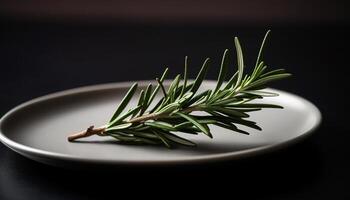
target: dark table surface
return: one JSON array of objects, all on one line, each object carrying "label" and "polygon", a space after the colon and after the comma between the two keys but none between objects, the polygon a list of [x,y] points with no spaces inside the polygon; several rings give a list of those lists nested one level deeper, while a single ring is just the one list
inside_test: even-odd
[{"label": "dark table surface", "polygon": [[[323,115],[323,123],[313,136],[303,142],[281,151],[247,159],[199,165],[168,167],[128,168],[98,169],[81,171],[57,168],[41,164],[18,155],[4,146],[0,144],[0,199],[100,199],[107,196],[118,198],[124,193],[130,197],[140,196],[156,198],[213,196],[216,200],[222,196],[259,199],[350,199],[349,136],[346,113],[348,109],[345,103],[348,89],[349,41],[349,33],[348,26],[336,24],[320,25],[308,25],[289,24],[285,25],[271,25],[272,33],[266,49],[265,59],[272,68],[283,67],[294,74],[293,78],[271,86],[301,95],[319,107]],[[192,77],[202,61],[207,55],[217,62],[224,48],[233,48],[232,36],[239,36],[243,45],[248,65],[252,65],[261,39],[267,27],[255,26],[236,26],[144,25],[128,25],[118,24],[90,25],[36,22],[13,22],[2,21],[0,37],[0,114],[2,115],[15,106],[32,98],[53,92],[85,85],[109,82],[150,79],[158,75],[165,65],[170,67],[170,74],[174,75],[181,70],[184,56],[189,55],[193,64],[190,70]],[[207,78],[215,79],[217,69],[212,68]]]}]

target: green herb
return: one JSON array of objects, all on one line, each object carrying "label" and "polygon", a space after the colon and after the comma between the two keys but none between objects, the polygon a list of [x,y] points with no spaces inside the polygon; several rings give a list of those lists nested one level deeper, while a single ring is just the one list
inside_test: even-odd
[{"label": "green herb", "polygon": [[[190,134],[204,134],[212,139],[209,125],[216,125],[233,131],[238,133],[249,134],[249,133],[238,128],[237,124],[260,130],[262,129],[254,122],[246,119],[249,118],[249,112],[258,111],[264,108],[282,108],[282,106],[250,102],[256,99],[267,97],[277,96],[278,94],[273,93],[262,90],[268,82],[288,77],[290,74],[281,69],[266,72],[266,65],[261,59],[265,42],[270,31],[267,31],[260,48],[254,69],[250,74],[244,74],[244,64],[243,53],[238,37],[233,38],[236,51],[237,63],[238,70],[225,82],[227,73],[229,66],[229,49],[224,50],[216,87],[197,94],[197,92],[205,78],[207,70],[210,64],[210,58],[206,58],[194,82],[190,83],[188,79],[187,69],[188,67],[188,56],[185,57],[184,77],[180,74],[176,76],[167,89],[164,87],[163,83],[168,73],[168,69],[166,69],[160,78],[157,78],[157,86],[153,87],[150,83],[145,90],[141,90],[138,99],[138,103],[136,107],[125,111],[125,109],[137,90],[137,83],[133,84],[119,105],[108,123],[105,125],[96,129],[92,126],[85,130],[67,137],[69,141],[93,135],[106,136],[110,136],[121,142],[152,145],[161,144],[169,148],[175,145],[195,146],[195,143],[179,136],[173,133],[180,132]],[[160,89],[163,97],[157,102],[154,100]],[[201,111],[207,115],[196,115],[192,113],[195,111]],[[150,108],[151,104],[155,106]]]}]

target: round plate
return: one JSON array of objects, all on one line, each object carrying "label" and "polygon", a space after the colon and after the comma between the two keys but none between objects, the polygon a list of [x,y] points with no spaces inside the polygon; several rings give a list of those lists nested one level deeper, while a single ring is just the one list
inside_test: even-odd
[{"label": "round plate", "polygon": [[[101,126],[107,122],[131,84],[130,82],[124,82],[83,87],[64,91],[37,98],[27,102],[13,109],[0,119],[0,140],[7,146],[17,152],[36,161],[59,166],[70,166],[80,164],[133,165],[156,164],[177,164],[240,158],[250,155],[255,155],[284,147],[310,135],[320,123],[321,115],[318,109],[310,102],[298,96],[283,91],[272,89],[266,90],[279,93],[279,97],[268,97],[259,101],[281,105],[285,109],[264,109],[260,111],[251,113],[250,120],[256,121],[263,130],[259,131],[245,127],[239,127],[249,132],[249,136],[214,126],[210,127],[214,138],[210,139],[203,134],[193,135],[183,133],[179,134],[197,143],[197,147],[180,147],[173,149],[168,149],[161,146],[137,145],[128,145],[118,144],[113,138],[94,136],[75,142],[67,142],[67,135],[85,129],[91,125]],[[204,81],[201,90],[215,87],[215,81]],[[139,81],[139,89],[144,88],[151,81]],[[133,106],[137,100],[136,96],[129,105]],[[165,85],[169,84],[168,80]]]}]

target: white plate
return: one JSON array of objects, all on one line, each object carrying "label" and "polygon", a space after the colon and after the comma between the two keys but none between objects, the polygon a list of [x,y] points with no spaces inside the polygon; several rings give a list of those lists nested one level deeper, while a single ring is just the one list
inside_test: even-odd
[{"label": "white plate", "polygon": [[[94,136],[90,138],[86,138],[81,142],[69,143],[66,138],[70,133],[82,130],[91,125],[103,125],[113,113],[118,103],[122,99],[131,83],[126,82],[83,87],[55,93],[31,100],[13,109],[0,119],[0,139],[6,146],[23,155],[34,160],[48,164],[68,167],[83,164],[114,165],[179,164],[240,158],[279,149],[301,140],[312,133],[320,123],[321,119],[320,111],[310,102],[298,96],[283,91],[272,89],[267,90],[279,93],[281,96],[265,98],[263,102],[281,105],[285,109],[265,109],[251,114],[250,120],[256,121],[263,130],[259,131],[244,127],[240,127],[252,134],[244,135],[213,126],[211,128],[214,138],[210,139],[204,135],[190,135],[179,133],[183,136],[196,142],[198,147],[181,147],[170,150],[160,146],[142,146],[117,144],[110,138]],[[205,81],[201,89],[214,88],[215,81]],[[139,81],[140,88],[145,87],[149,81]]]}]

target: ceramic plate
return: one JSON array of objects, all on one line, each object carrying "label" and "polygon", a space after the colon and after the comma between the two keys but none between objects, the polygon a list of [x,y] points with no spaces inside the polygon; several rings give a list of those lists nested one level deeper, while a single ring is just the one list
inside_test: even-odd
[{"label": "ceramic plate", "polygon": [[[197,147],[180,147],[173,149],[167,149],[161,146],[142,146],[117,144],[112,138],[95,136],[72,143],[67,141],[67,136],[71,133],[85,129],[91,125],[101,126],[107,122],[131,84],[130,82],[124,82],[83,87],[64,91],[37,98],[27,102],[13,109],[1,118],[0,125],[0,141],[13,150],[31,159],[44,163],[59,166],[72,166],[82,164],[113,165],[149,165],[176,164],[193,163],[242,158],[242,157],[255,155],[284,147],[301,140],[312,133],[321,122],[321,115],[318,109],[310,102],[296,95],[275,89],[267,89],[268,91],[277,92],[281,96],[265,98],[262,102],[282,105],[285,109],[265,109],[261,111],[251,113],[250,120],[256,121],[263,130],[259,131],[245,127],[240,127],[252,134],[248,135],[241,134],[214,126],[210,127],[214,137],[213,140],[202,134],[192,135],[183,133],[179,134],[197,143]],[[201,90],[215,87],[215,81],[204,81]],[[145,87],[149,81],[139,81],[139,88]]]}]

